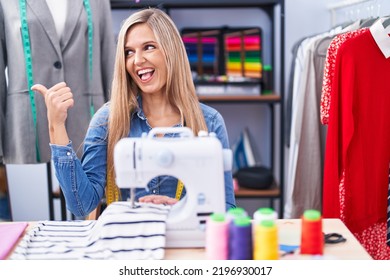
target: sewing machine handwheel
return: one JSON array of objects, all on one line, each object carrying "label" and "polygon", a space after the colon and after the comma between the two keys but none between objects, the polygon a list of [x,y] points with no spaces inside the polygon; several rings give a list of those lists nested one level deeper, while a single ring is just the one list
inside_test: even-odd
[{"label": "sewing machine handwheel", "polygon": [[168,167],[173,163],[174,159],[174,155],[173,155],[172,151],[171,151],[167,149],[162,149],[157,153],[156,162],[159,166],[164,167]]}]

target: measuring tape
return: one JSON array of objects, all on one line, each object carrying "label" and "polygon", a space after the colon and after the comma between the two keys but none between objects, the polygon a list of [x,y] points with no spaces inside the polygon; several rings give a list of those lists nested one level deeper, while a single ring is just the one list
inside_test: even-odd
[{"label": "measuring tape", "polygon": [[[106,196],[106,201],[107,205],[115,201],[118,201],[119,199],[119,191],[118,187],[114,184],[111,173],[107,172],[107,177]],[[178,200],[180,200],[184,187],[184,185],[182,181],[178,180],[175,198]]]},{"label": "measuring tape", "polygon": [[83,0],[83,3],[87,14],[88,34],[88,50],[89,66],[89,70],[90,80],[92,80],[93,74],[93,67],[92,69],[93,63],[93,27],[92,16],[92,12],[89,0]]},{"label": "measuring tape", "polygon": [[[89,75],[90,79],[89,80],[91,84],[93,77],[93,26],[92,15],[92,11],[89,0],[83,0],[83,3],[87,14],[88,32],[88,49],[89,69]],[[91,118],[95,113],[95,107],[94,109],[92,94],[90,97],[90,112]]]},{"label": "measuring tape", "polygon": [[30,98],[30,103],[33,119],[34,128],[36,136],[36,158],[37,162],[40,162],[40,156],[38,142],[37,119],[36,107],[34,93],[31,89],[34,83],[33,74],[31,49],[29,33],[27,20],[26,5],[26,0],[19,0],[20,12],[21,25],[22,39],[24,54],[27,79],[29,96]]},{"label": "measuring tape", "polygon": [[[26,0],[19,0],[20,14],[21,25],[22,41],[24,53],[28,89],[33,120],[33,123],[36,136],[36,158],[37,162],[40,162],[40,157],[38,141],[37,120],[37,114],[34,93],[31,88],[34,84],[32,61],[31,43],[30,40],[28,24],[27,19],[27,15]],[[88,50],[89,68],[90,84],[93,77],[93,29],[92,13],[90,4],[90,0],[83,0],[84,6],[87,14],[88,28]],[[92,99],[92,95],[90,98],[90,113],[91,117],[94,115],[95,111]]]},{"label": "measuring tape", "polygon": [[108,205],[113,202],[118,201],[119,201],[120,197],[120,195],[119,188],[115,185],[113,177],[111,172],[107,169],[107,176],[106,195],[106,204]]},{"label": "measuring tape", "polygon": [[[107,174],[108,180],[107,178],[106,195],[106,201],[107,205],[115,201],[118,201],[119,199],[119,190],[117,186],[115,185],[113,180],[112,179],[111,173],[108,172]],[[184,185],[182,181],[178,180],[175,198],[178,200],[180,200],[184,187]]]},{"label": "measuring tape", "polygon": [[176,193],[175,198],[178,200],[180,200],[184,187],[184,185],[182,181],[180,180],[178,180]]}]

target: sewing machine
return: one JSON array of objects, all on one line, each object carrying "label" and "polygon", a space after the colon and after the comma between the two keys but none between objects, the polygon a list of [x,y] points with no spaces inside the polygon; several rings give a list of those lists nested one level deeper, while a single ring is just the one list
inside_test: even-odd
[{"label": "sewing machine", "polygon": [[[171,128],[160,127],[151,129],[153,130],[139,138],[125,138],[119,141],[114,150],[114,164],[116,176],[116,183],[119,188],[130,188],[134,200],[135,188],[145,188],[151,179],[157,176],[164,175],[174,176],[185,184],[186,196],[173,206],[168,216],[166,235],[166,248],[205,247],[205,229],[207,217],[214,212],[225,213],[225,205],[224,171],[231,170],[232,162],[231,150],[223,149],[220,142],[214,133],[200,132],[196,138],[190,129],[185,127]],[[180,137],[155,137],[167,133],[177,133]]]}]

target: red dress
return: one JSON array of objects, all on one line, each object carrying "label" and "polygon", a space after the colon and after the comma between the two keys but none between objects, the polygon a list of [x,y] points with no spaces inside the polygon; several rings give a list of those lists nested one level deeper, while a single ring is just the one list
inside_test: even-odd
[{"label": "red dress", "polygon": [[[323,214],[325,218],[341,218],[374,259],[390,259],[390,248],[386,244],[387,195],[390,154],[390,84],[387,80],[390,72],[390,59],[386,59],[376,43],[370,31],[366,29],[352,36],[339,45],[332,69],[326,66],[333,76],[330,80],[329,89],[331,102],[320,103],[329,107],[328,129],[325,156],[323,200]],[[322,115],[325,109],[321,107]]]}]

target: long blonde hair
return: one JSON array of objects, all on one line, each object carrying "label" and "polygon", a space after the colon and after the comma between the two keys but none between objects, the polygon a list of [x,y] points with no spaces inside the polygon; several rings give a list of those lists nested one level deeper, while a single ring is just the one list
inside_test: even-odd
[{"label": "long blonde hair", "polygon": [[113,162],[113,155],[114,147],[119,140],[129,135],[131,114],[139,107],[137,100],[138,88],[127,72],[125,64],[126,61],[124,48],[127,33],[130,28],[136,24],[145,23],[151,28],[155,35],[157,42],[165,57],[168,72],[166,84],[166,92],[169,102],[180,112],[182,124],[192,129],[195,136],[201,130],[208,131],[202,111],[199,104],[192,78],[190,66],[184,45],[179,32],[173,22],[167,14],[158,9],[153,8],[149,8],[137,12],[129,16],[124,22],[118,35],[117,47],[114,71],[111,94],[108,128],[107,171],[107,185],[112,184],[115,177]]}]

